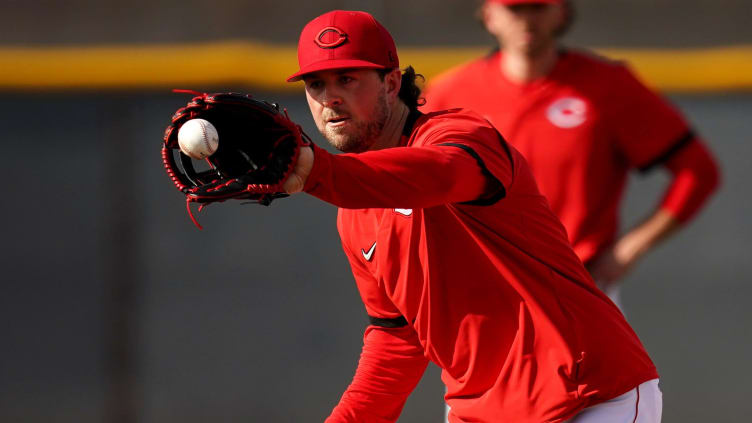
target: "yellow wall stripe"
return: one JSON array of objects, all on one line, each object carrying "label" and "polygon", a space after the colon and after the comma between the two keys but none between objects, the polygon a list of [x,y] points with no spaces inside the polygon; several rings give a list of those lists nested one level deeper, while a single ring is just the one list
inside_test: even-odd
[{"label": "yellow wall stripe", "polygon": [[748,90],[752,89],[752,46],[734,46],[702,49],[668,50],[628,49],[598,50],[604,55],[611,58],[626,60],[648,83],[659,89],[669,92],[700,92]]},{"label": "yellow wall stripe", "polygon": [[[225,41],[220,42],[191,44],[52,47],[25,48],[0,46],[0,89],[41,91],[68,89],[144,89],[224,87],[228,89],[243,86],[266,90],[299,90],[299,84],[287,84],[285,77],[297,70],[296,46],[244,41]],[[710,92],[752,89],[752,45],[700,49],[600,49],[596,52],[612,58],[626,60],[651,85],[666,92]],[[488,48],[405,47],[400,49],[401,64],[410,64],[429,79],[450,67],[487,53]]]}]

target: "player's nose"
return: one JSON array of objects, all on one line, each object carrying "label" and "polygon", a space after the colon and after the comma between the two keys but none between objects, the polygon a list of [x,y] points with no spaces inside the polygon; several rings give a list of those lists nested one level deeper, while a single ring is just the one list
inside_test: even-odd
[{"label": "player's nose", "polygon": [[321,93],[320,101],[324,106],[329,107],[341,105],[343,102],[343,98],[336,88],[334,87],[327,86]]},{"label": "player's nose", "polygon": [[334,95],[326,95],[322,97],[322,104],[326,107],[335,107],[341,105],[343,102],[342,97]]}]

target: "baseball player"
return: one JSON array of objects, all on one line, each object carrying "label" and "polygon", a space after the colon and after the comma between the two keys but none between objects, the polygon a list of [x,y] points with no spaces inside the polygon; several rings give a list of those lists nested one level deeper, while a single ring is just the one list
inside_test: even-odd
[{"label": "baseball player", "polygon": [[293,173],[284,183],[286,193],[303,191],[339,207],[337,227],[370,322],[365,331],[362,354],[353,380],[326,422],[395,422],[430,360],[441,368],[451,422],[659,422],[662,404],[657,371],[640,342],[616,306],[596,286],[567,241],[566,232],[539,191],[525,159],[488,121],[473,112],[459,109],[422,114],[417,108],[420,91],[415,85],[416,74],[410,66],[402,73],[394,40],[382,25],[365,12],[333,11],[311,20],[301,32],[298,48],[299,70],[287,80],[305,82],[305,93],[314,121],[321,134],[343,154],[334,155],[314,145],[303,147]]},{"label": "baseball player", "polygon": [[[652,248],[691,219],[704,204],[720,181],[717,166],[702,141],[676,109],[640,82],[623,64],[609,61],[586,52],[562,48],[557,41],[571,23],[573,11],[571,2],[566,0],[486,0],[479,9],[485,27],[499,42],[501,48],[486,56],[455,68],[429,82],[425,96],[427,102],[423,112],[463,106],[485,116],[527,160],[541,190],[564,225],[575,251],[595,280],[613,300],[619,303],[619,280]],[[673,177],[660,203],[643,222],[619,237],[619,211],[628,172],[633,169],[645,171],[659,166],[667,168]]]}]

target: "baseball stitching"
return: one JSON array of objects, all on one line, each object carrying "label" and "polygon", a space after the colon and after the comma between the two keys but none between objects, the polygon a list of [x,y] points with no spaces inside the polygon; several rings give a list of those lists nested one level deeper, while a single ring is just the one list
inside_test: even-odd
[{"label": "baseball stitching", "polygon": [[200,126],[202,130],[204,143],[206,148],[206,152],[207,152],[206,156],[210,155],[211,149],[207,134],[206,127],[205,123],[202,121],[200,121]]}]

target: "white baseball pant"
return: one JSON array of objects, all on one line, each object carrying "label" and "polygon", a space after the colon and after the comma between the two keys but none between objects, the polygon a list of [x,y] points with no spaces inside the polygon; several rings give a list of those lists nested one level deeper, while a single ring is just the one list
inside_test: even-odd
[{"label": "white baseball pant", "polygon": [[586,408],[565,423],[660,423],[662,412],[662,393],[658,385],[659,380],[655,379],[642,383],[637,387],[622,395],[602,403]]},{"label": "white baseball pant", "polygon": [[[609,400],[584,409],[575,416],[563,423],[660,423],[662,414],[662,393],[658,385],[659,379],[654,379],[643,383],[624,394]],[[445,421],[446,423],[449,408],[448,405],[445,409]]]}]

